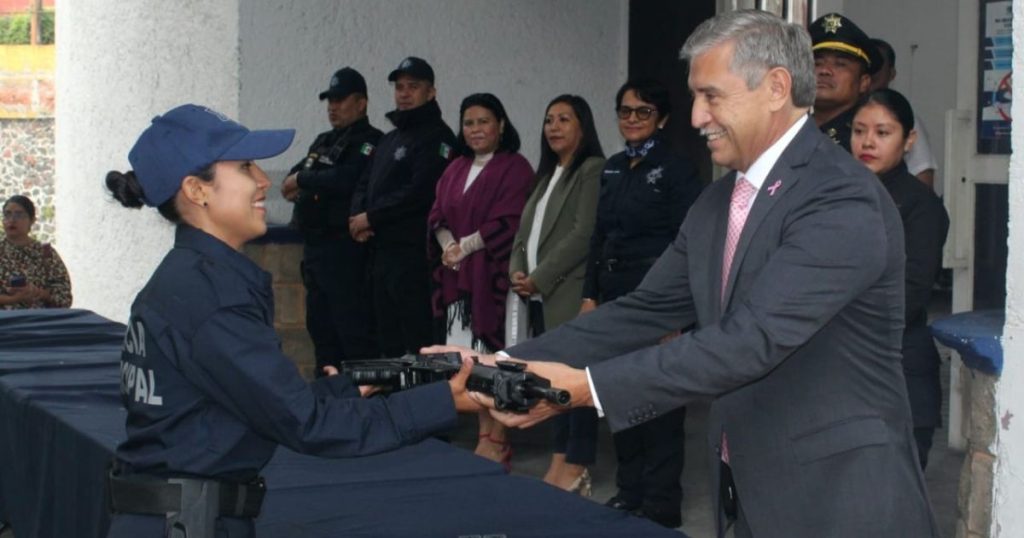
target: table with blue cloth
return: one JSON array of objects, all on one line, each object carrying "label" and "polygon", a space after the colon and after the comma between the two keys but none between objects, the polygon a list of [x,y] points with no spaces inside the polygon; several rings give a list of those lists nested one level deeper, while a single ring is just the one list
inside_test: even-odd
[{"label": "table with blue cloth", "polygon": [[[344,459],[325,459],[301,455],[281,447],[263,472],[269,488],[260,517],[256,520],[257,535],[269,537],[409,536],[426,537],[681,536],[674,532],[543,484],[540,480],[505,475],[499,465],[437,440],[430,440],[376,456]],[[125,412],[121,406],[119,358],[125,327],[85,310],[0,311],[0,520],[9,523],[17,538],[48,537],[104,537],[109,524],[105,480],[114,449],[125,437]]]},{"label": "table with blue cloth", "polygon": [[930,328],[933,335],[938,341],[958,352],[967,367],[989,374],[999,376],[1003,367],[1002,333],[1005,322],[1005,311],[1001,310],[981,310],[958,313],[933,322]]}]

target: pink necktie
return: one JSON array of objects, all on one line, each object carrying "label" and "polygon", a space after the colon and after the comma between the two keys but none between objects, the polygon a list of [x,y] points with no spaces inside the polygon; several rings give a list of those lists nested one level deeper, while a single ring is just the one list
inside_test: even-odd
[{"label": "pink necktie", "polygon": [[727,235],[723,255],[723,262],[721,280],[721,299],[724,303],[726,286],[736,247],[751,206],[751,200],[758,190],[742,175],[738,174],[731,197]]},{"label": "pink necktie", "polygon": [[[752,199],[757,190],[743,175],[738,173],[731,196],[727,236],[723,256],[722,281],[721,290],[723,306],[727,281],[737,244],[750,209]],[[721,452],[721,460],[727,464],[729,463],[729,455],[727,437],[723,429]]]}]

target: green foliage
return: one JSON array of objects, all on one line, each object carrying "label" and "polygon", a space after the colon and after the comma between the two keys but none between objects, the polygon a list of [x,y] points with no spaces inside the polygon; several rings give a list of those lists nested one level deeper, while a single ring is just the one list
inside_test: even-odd
[{"label": "green foliage", "polygon": [[[29,44],[30,40],[31,15],[26,13],[20,13],[0,17],[0,45],[17,45]],[[55,16],[54,11],[42,11],[40,15],[40,44],[54,44],[54,24]]]}]

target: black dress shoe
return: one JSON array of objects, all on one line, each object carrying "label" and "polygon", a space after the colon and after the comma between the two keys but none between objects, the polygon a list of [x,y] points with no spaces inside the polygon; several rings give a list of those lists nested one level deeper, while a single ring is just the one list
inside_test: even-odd
[{"label": "black dress shoe", "polygon": [[617,495],[609,499],[604,505],[617,510],[620,510],[630,512],[636,510],[640,507],[640,503],[631,503]]},{"label": "black dress shoe", "polygon": [[643,518],[648,519],[664,527],[672,529],[679,528],[682,524],[681,511],[658,510],[646,507],[642,507],[631,511],[631,514]]}]

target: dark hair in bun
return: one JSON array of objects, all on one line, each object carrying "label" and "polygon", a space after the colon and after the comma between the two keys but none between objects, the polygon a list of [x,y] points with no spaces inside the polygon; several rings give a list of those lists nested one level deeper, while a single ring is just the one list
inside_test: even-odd
[{"label": "dark hair in bun", "polygon": [[[125,172],[111,171],[106,174],[105,184],[115,199],[125,207],[132,208],[140,208],[145,205],[144,192],[138,179],[133,171]],[[171,223],[178,224],[182,222],[181,216],[175,205],[175,196],[162,203],[157,209],[159,213]],[[214,176],[213,165],[211,165],[193,175],[207,182],[213,181]]]}]

